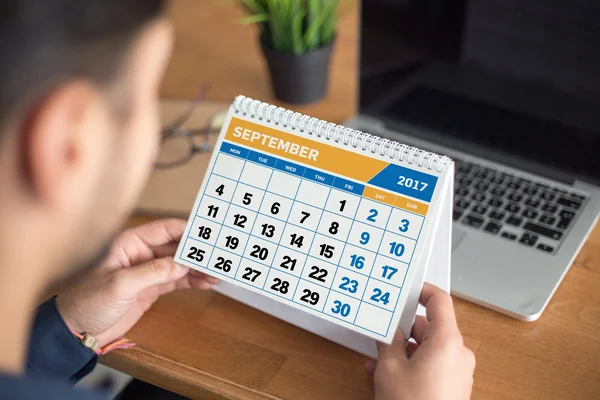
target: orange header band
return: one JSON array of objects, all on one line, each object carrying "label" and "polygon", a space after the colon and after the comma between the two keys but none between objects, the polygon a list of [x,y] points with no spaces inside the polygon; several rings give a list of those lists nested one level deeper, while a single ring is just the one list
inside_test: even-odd
[{"label": "orange header band", "polygon": [[385,162],[352,152],[345,149],[317,142],[258,124],[233,117],[224,139],[283,157],[328,171],[353,178],[366,183],[374,176],[385,168],[389,164]]},{"label": "orange header band", "polygon": [[426,215],[429,207],[428,205],[414,200],[403,197],[398,195],[394,204],[395,207],[421,215]]},{"label": "orange header band", "polygon": [[396,200],[396,195],[392,194],[376,188],[368,186],[366,186],[363,192],[363,197],[369,198],[382,203],[388,204],[393,206]]},{"label": "orange header band", "polygon": [[[319,168],[326,171],[349,177],[367,183],[390,164],[383,161],[349,151],[345,149],[329,145],[284,132],[258,124],[233,117],[227,129],[225,140],[249,147]],[[364,197],[408,211],[425,216],[429,207],[428,205],[372,186],[366,185],[362,194]]]},{"label": "orange header band", "polygon": [[423,203],[398,195],[393,194],[370,186],[365,186],[363,197],[364,197],[408,211],[420,215],[426,215],[429,207],[427,204]]}]

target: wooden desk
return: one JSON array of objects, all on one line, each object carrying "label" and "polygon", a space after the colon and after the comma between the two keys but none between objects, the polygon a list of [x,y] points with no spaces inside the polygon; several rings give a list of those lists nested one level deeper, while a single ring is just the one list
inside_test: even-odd
[{"label": "wooden desk", "polygon": [[[103,358],[103,362],[134,376],[193,398],[208,399],[361,399],[373,399],[372,380],[363,373],[364,357],[215,293],[185,291],[163,297],[129,334],[138,346],[132,350],[120,351]],[[596,228],[544,314],[537,322],[527,323],[515,320],[458,299],[455,303],[460,327],[468,346],[475,351],[477,359],[473,399],[600,399],[600,228]],[[268,79],[252,29],[231,23],[239,14],[234,8],[215,7],[211,1],[176,0],[172,12],[176,24],[178,44],[163,89],[164,95],[189,98],[201,82],[213,82],[210,99],[228,101],[240,93],[271,102]],[[330,95],[323,104],[298,110],[339,122],[354,112],[356,81],[356,12],[343,21],[334,57]]]}]

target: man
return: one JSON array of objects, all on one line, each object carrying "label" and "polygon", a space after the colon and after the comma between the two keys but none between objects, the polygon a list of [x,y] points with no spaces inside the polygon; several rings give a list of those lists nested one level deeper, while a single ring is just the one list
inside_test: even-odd
[{"label": "man", "polygon": [[[173,37],[171,26],[163,14],[163,0],[3,0],[0,6],[0,182],[0,327],[0,399],[102,399],[99,394],[72,390],[71,385],[91,371],[97,362],[96,354],[78,338],[86,333],[100,348],[124,335],[160,295],[179,288],[207,289],[219,281],[174,264],[171,259],[186,223],[179,220],[159,221],[130,230],[113,239],[113,234],[125,223],[150,172],[159,140],[158,87],[170,54]],[[367,372],[374,373],[377,399],[467,399],[470,395],[474,365],[473,354],[465,348],[457,328],[450,296],[431,286],[426,286],[421,299],[428,312],[428,318],[417,318],[412,336],[417,341],[406,346],[402,337],[391,346],[381,346],[378,364],[368,363]],[[38,298],[52,282],[76,274],[83,274],[65,292],[36,308]]]}]

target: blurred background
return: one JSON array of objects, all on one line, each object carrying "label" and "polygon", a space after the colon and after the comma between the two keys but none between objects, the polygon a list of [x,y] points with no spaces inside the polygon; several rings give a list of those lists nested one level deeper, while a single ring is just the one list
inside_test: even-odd
[{"label": "blurred background", "polygon": [[[258,26],[238,23],[241,19],[247,16],[238,0],[172,0],[169,13],[175,25],[176,38],[174,56],[167,72],[162,88],[163,97],[176,99],[183,98],[191,99],[195,96],[200,86],[207,81],[213,86],[207,97],[207,101],[231,102],[234,97],[241,94],[269,102],[286,105],[274,97],[272,93],[268,69],[258,40],[259,32]],[[344,14],[340,22],[332,55],[331,68],[335,73],[330,76],[325,103],[336,104],[337,111],[327,107],[327,115],[316,115],[317,117],[340,121],[352,115],[356,109],[355,105],[358,71],[358,33],[355,28],[358,16],[356,0],[345,0],[340,2],[339,10]],[[344,52],[335,51],[341,47],[346,47]],[[303,112],[304,107],[295,107],[298,111]],[[213,68],[217,62],[220,68]]]}]

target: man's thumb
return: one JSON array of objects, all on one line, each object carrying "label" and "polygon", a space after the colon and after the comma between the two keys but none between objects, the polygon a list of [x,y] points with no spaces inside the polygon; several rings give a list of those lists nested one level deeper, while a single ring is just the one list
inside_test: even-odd
[{"label": "man's thumb", "polygon": [[131,296],[135,296],[145,289],[158,285],[178,280],[188,273],[189,268],[175,263],[172,257],[166,257],[151,260],[133,267],[123,268],[117,272],[118,276],[119,285],[124,293]]}]

